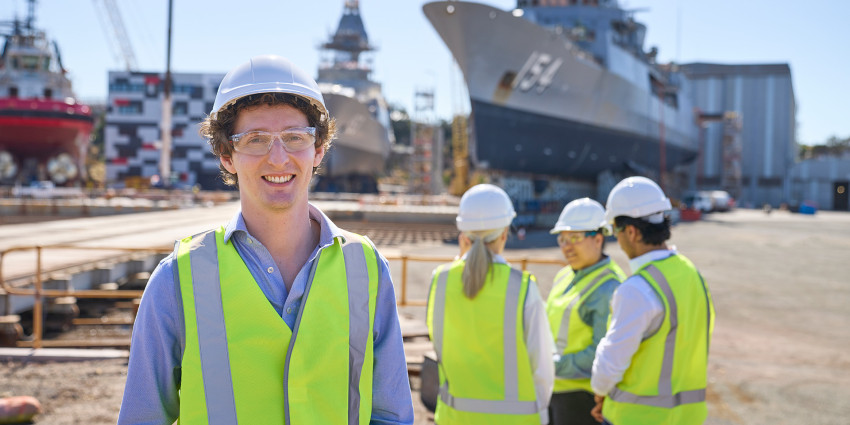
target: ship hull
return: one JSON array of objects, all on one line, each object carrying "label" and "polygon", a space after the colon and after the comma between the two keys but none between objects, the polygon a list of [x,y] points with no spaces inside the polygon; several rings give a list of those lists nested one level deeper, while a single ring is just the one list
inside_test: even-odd
[{"label": "ship hull", "polygon": [[337,130],[337,136],[330,150],[326,156],[323,174],[330,177],[340,177],[350,175],[366,175],[373,176],[384,171],[386,162],[390,149],[390,141],[387,129],[374,118],[368,107],[356,99],[345,95],[330,93],[322,93],[330,115],[336,120]]},{"label": "ship hull", "polygon": [[85,155],[93,125],[93,120],[90,110],[87,106],[56,101],[35,99],[19,99],[1,98],[0,103],[0,151],[9,152],[18,164],[18,167],[27,166],[26,162],[35,162],[35,166],[42,166],[49,160],[63,153],[70,155],[79,169],[83,169]]},{"label": "ship hull", "polygon": [[[472,107],[475,123],[479,165],[485,168],[517,172],[571,177],[584,180],[593,180],[604,171],[645,174],[659,170],[662,147],[659,140],[592,125],[514,109],[473,100]],[[665,167],[669,172],[674,165],[692,161],[696,155],[693,151],[665,143],[664,147]]]},{"label": "ship hull", "polygon": [[[690,101],[681,95],[676,106],[664,102],[650,93],[649,66],[616,45],[610,45],[611,54],[607,65],[583,51],[564,37],[528,20],[486,5],[467,2],[433,2],[423,6],[424,12],[455,58],[464,75],[471,101],[474,127],[472,153],[475,161],[490,168],[589,179],[606,170],[616,170],[628,163],[633,168],[658,171],[662,161],[666,169],[696,158],[697,132]],[[514,148],[507,152],[493,146],[517,146],[527,155],[518,155]],[[663,161],[660,148],[663,142],[666,154]]]}]

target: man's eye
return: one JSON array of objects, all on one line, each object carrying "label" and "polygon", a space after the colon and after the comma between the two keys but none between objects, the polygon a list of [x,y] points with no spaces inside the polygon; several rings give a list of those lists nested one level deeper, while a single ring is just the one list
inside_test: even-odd
[{"label": "man's eye", "polygon": [[267,138],[260,135],[253,135],[246,137],[244,143],[249,144],[265,144]]}]

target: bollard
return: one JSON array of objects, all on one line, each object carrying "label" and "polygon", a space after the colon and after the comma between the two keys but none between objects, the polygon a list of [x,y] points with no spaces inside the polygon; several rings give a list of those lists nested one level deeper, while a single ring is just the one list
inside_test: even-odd
[{"label": "bollard", "polygon": [[60,332],[64,332],[70,330],[73,325],[73,320],[79,316],[79,309],[76,303],[78,299],[70,297],[59,297],[54,299],[52,303],[48,304],[46,308],[47,317],[45,321],[44,329],[47,331]]},{"label": "bollard", "polygon": [[5,316],[0,316],[0,346],[5,347],[13,347],[17,345],[17,341],[20,340],[23,335],[23,330],[20,324],[20,315],[7,315]]}]

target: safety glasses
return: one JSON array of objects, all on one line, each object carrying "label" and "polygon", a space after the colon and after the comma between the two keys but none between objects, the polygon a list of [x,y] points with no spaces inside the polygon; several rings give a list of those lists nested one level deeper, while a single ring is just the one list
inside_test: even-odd
[{"label": "safety glasses", "polygon": [[257,156],[261,156],[270,152],[272,144],[276,138],[279,138],[285,151],[292,153],[304,150],[314,145],[316,140],[315,135],[316,129],[313,127],[296,127],[286,129],[280,132],[250,131],[231,136],[230,141],[235,151],[244,154]]},{"label": "safety glasses", "polygon": [[586,237],[593,236],[600,232],[596,231],[588,231],[583,233],[575,233],[569,234],[561,233],[557,238],[558,244],[562,246],[567,245],[571,245],[579,243],[585,240]]}]

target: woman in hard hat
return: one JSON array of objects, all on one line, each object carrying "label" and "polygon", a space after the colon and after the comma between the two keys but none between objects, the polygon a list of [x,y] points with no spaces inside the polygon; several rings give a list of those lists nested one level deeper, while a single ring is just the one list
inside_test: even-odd
[{"label": "woman in hard hat", "polygon": [[619,266],[603,252],[604,238],[610,231],[605,219],[605,211],[601,204],[589,198],[573,200],[565,206],[551,233],[558,235],[558,244],[568,264],[556,276],[546,304],[546,309],[551,331],[555,342],[555,386],[550,405],[551,425],[576,424],[599,425],[591,415],[591,411],[595,405],[594,396],[590,385],[591,371],[597,345],[606,334],[610,300],[615,289],[626,276]]},{"label": "woman in hard hat", "polygon": [[554,377],[551,356],[553,349],[543,303],[538,291],[535,278],[529,273],[511,267],[501,255],[506,242],[510,223],[516,215],[511,201],[503,190],[490,184],[481,184],[470,189],[462,196],[456,221],[458,228],[471,243],[467,252],[454,262],[440,266],[434,270],[427,312],[427,323],[439,362],[439,394],[434,421],[440,425],[463,424],[548,424],[547,407]]}]

